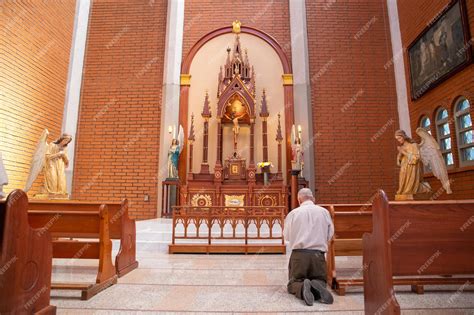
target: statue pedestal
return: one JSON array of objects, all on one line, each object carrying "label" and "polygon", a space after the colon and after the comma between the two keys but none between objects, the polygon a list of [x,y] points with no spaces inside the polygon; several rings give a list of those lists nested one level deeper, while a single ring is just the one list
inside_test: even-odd
[{"label": "statue pedestal", "polygon": [[161,217],[168,217],[166,218],[172,217],[172,207],[179,205],[179,192],[180,184],[178,178],[168,178],[162,182],[162,198]]},{"label": "statue pedestal", "polygon": [[50,200],[69,200],[69,194],[61,194],[43,193],[38,193],[33,196],[33,198],[37,199]]},{"label": "statue pedestal", "polygon": [[396,194],[395,197],[395,201],[405,201],[424,200],[430,200],[432,196],[432,193],[420,193],[418,194]]}]

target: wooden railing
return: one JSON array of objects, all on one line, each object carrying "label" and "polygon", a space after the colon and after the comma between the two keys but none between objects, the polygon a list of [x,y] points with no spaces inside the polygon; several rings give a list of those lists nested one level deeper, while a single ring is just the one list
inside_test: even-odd
[{"label": "wooden railing", "polygon": [[[169,247],[169,253],[286,253],[283,235],[283,230],[286,207],[282,206],[265,207],[259,206],[246,206],[238,207],[216,206],[205,207],[185,206],[176,206],[173,210],[173,220],[172,243]],[[264,227],[268,227],[268,233],[262,233]],[[177,233],[177,229],[182,227],[182,233]]]}]

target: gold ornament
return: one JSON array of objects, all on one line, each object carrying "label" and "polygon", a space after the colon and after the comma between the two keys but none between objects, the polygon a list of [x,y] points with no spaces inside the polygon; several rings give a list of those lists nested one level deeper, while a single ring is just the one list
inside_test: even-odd
[{"label": "gold ornament", "polygon": [[235,20],[232,24],[233,29],[233,33],[239,34],[241,31],[241,22],[239,20]]},{"label": "gold ornament", "polygon": [[230,206],[228,207],[235,206],[244,206],[244,201],[245,195],[224,195],[225,199],[225,206]]},{"label": "gold ornament", "polygon": [[258,195],[257,198],[257,204],[260,206],[277,206],[277,201],[276,197],[277,196],[265,194],[267,195]]},{"label": "gold ornament", "polygon": [[212,199],[210,195],[208,194],[194,194],[191,200],[191,205],[194,207],[201,207],[212,206]]}]

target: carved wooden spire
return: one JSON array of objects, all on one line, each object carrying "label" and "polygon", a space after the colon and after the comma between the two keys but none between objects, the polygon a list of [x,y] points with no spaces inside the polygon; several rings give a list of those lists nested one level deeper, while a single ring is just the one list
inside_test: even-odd
[{"label": "carved wooden spire", "polygon": [[251,96],[255,99],[255,72],[252,65],[250,63],[247,50],[242,47],[240,42],[240,38],[238,34],[236,34],[234,43],[233,50],[229,47],[227,47],[227,55],[226,62],[223,68],[225,70],[219,72],[217,97],[220,97],[231,84],[236,77],[244,84]]},{"label": "carved wooden spire", "polygon": [[201,114],[202,117],[206,118],[210,118],[212,116],[210,108],[209,97],[208,91],[206,91],[205,99],[204,104],[203,110]]},{"label": "carved wooden spire", "polygon": [[223,69],[221,65],[220,68],[218,78],[218,84],[217,93],[217,97],[219,97],[222,91],[222,87],[223,83],[222,84],[223,78],[223,72],[222,74]]},{"label": "carved wooden spire", "polygon": [[251,71],[250,88],[250,89],[252,92],[254,99],[256,96],[256,87],[255,72],[254,67],[252,64]]},{"label": "carved wooden spire", "polygon": [[261,108],[260,117],[268,117],[269,115],[267,104],[266,97],[266,93],[265,89],[263,89],[262,100],[261,104]]},{"label": "carved wooden spire", "polygon": [[188,137],[188,141],[190,141],[190,142],[195,140],[194,122],[194,115],[192,112],[191,119],[191,123],[189,135]]},{"label": "carved wooden spire", "polygon": [[279,112],[278,114],[278,124],[276,137],[276,141],[279,143],[281,143],[283,139],[282,132],[281,124],[280,119],[281,116]]}]

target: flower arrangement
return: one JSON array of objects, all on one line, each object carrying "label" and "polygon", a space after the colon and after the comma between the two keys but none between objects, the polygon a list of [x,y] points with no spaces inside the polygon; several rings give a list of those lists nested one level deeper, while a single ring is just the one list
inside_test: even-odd
[{"label": "flower arrangement", "polygon": [[272,163],[267,161],[268,162],[261,162],[257,163],[257,166],[261,168],[272,167],[273,167],[273,164]]},{"label": "flower arrangement", "polygon": [[257,166],[261,168],[264,176],[264,185],[268,185],[269,183],[268,175],[270,172],[270,167],[273,167],[273,165],[271,162],[267,161],[265,162],[261,162],[257,163]]}]

